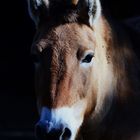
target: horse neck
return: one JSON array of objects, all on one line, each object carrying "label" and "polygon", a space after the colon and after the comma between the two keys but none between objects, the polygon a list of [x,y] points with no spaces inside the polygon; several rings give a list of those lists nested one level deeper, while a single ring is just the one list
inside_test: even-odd
[{"label": "horse neck", "polygon": [[113,70],[114,76],[116,79],[116,84],[114,92],[114,97],[116,101],[117,104],[120,105],[120,109],[125,110],[131,108],[137,108],[138,105],[140,105],[139,101],[140,99],[140,70],[139,61],[133,50],[131,40],[128,35],[127,37],[127,33],[124,28],[120,25],[108,24],[108,21],[105,20],[105,22],[103,22],[105,27],[104,27],[103,31],[105,31],[106,39],[104,36],[104,39],[107,44],[107,51],[110,56],[112,60]]},{"label": "horse neck", "polygon": [[[105,128],[108,124],[112,123],[114,123],[109,126],[111,126],[110,130],[113,128],[117,129],[119,128],[123,128],[127,130],[127,126],[125,123],[129,123],[131,122],[124,121],[124,115],[128,120],[132,120],[134,116],[138,116],[135,121],[139,120],[140,115],[138,112],[140,104],[139,99],[140,101],[140,72],[139,63],[132,49],[129,39],[125,33],[126,32],[121,29],[121,27],[116,27],[115,25],[109,24],[107,20],[102,17],[100,20],[100,23],[95,26],[96,30],[98,30],[98,33],[101,38],[102,41],[106,48],[106,51],[109,57],[112,62],[114,77],[116,81],[114,88],[114,96],[112,104],[110,109],[103,121],[104,123],[105,121]],[[126,128],[124,127],[120,127],[124,125]]]}]

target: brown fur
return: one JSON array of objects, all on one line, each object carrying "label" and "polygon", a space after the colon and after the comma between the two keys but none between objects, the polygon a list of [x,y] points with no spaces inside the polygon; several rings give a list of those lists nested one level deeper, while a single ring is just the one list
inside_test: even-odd
[{"label": "brown fur", "polygon": [[[129,40],[120,28],[115,29],[116,27],[109,24],[105,18],[101,16],[97,24],[91,27],[78,17],[77,11],[74,11],[74,7],[63,10],[57,13],[59,7],[57,7],[56,3],[61,1],[52,1],[53,4],[51,13],[51,17],[48,22],[44,21],[40,22],[37,34],[37,39],[35,39],[33,51],[40,56],[40,61],[36,76],[36,89],[39,107],[44,106],[51,108],[59,108],[63,106],[70,106],[82,99],[86,98],[88,103],[84,115],[84,121],[78,136],[77,139],[81,139],[80,134],[84,140],[137,140],[137,135],[139,134],[140,126],[139,120],[140,112],[138,109],[140,95],[139,86],[140,88],[139,79],[139,73],[138,62],[134,53],[132,50]],[[86,50],[95,50],[95,57],[96,67],[86,70],[80,67],[79,61],[81,60]],[[95,108],[98,102],[99,93],[100,95],[99,107]],[[72,1],[74,4],[78,1]],[[64,6],[65,2],[61,5]],[[118,30],[122,33],[117,32]]]}]

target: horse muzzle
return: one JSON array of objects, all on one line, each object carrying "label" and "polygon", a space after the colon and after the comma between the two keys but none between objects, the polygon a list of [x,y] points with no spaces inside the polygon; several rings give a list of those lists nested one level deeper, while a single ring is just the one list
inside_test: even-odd
[{"label": "horse muzzle", "polygon": [[81,126],[83,121],[83,117],[81,117],[82,111],[80,110],[81,106],[80,105],[80,109],[78,106],[78,110],[75,106],[71,107],[65,107],[54,109],[50,109],[46,107],[42,107],[40,114],[40,119],[36,126],[35,130],[37,139],[42,140],[75,140],[77,136],[79,130]]},{"label": "horse muzzle", "polygon": [[71,131],[66,125],[62,124],[56,125],[55,123],[46,121],[39,121],[36,126],[35,130],[37,139],[40,140],[69,140],[71,139],[71,135],[72,135]]}]

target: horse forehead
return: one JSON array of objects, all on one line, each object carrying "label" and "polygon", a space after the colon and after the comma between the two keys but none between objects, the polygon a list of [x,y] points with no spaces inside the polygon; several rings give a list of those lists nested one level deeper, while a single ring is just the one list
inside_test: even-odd
[{"label": "horse forehead", "polygon": [[90,44],[95,43],[95,39],[93,35],[93,31],[85,25],[81,25],[74,23],[72,23],[70,24],[61,25],[52,30],[51,32],[50,39],[49,37],[48,42],[50,41],[51,43],[52,44],[48,46],[51,46],[53,51],[55,55],[54,56],[56,59],[56,55],[59,55],[59,58],[64,59],[67,61],[69,61],[74,58],[75,55],[78,50],[79,49],[83,47],[86,48],[88,48],[88,45],[91,46]]},{"label": "horse forehead", "polygon": [[[89,44],[95,43],[95,39],[94,37],[93,30],[87,26],[86,25],[82,25],[75,23],[71,23],[67,24],[61,25],[54,27],[44,27],[40,29],[42,30],[38,32],[41,33],[37,42],[37,45],[36,45],[39,51],[41,51],[45,48],[50,47],[52,47],[52,49],[62,50],[67,52],[71,50],[71,53],[73,53],[73,51],[77,50],[77,48],[81,46],[85,46],[85,47]],[[44,29],[47,28],[47,30]]]},{"label": "horse forehead", "polygon": [[92,32],[91,28],[89,28],[89,27],[85,25],[81,25],[76,23],[69,23],[71,24],[61,25],[63,26],[58,26],[58,28],[56,28],[56,31],[60,37],[64,38],[64,39],[69,37],[69,40],[76,40],[76,41],[80,39],[85,39],[83,40],[88,39],[89,39],[90,36],[91,38]]},{"label": "horse forehead", "polygon": [[[54,28],[51,28],[50,33],[49,32],[48,36],[51,41],[57,42],[66,43],[66,42],[70,44],[70,45],[76,42],[76,43],[80,44],[82,40],[82,43],[89,41],[94,41],[93,37],[93,33],[92,29],[85,25],[81,25],[76,23],[70,23],[68,24],[60,25]],[[63,44],[66,45],[68,44]],[[62,47],[62,44],[61,45]]]}]

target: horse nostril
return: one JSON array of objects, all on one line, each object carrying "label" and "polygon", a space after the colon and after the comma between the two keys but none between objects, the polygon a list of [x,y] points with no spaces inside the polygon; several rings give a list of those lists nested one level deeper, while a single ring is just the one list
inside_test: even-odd
[{"label": "horse nostril", "polygon": [[70,129],[69,128],[65,128],[62,136],[62,139],[66,139],[70,138],[72,134]]}]

